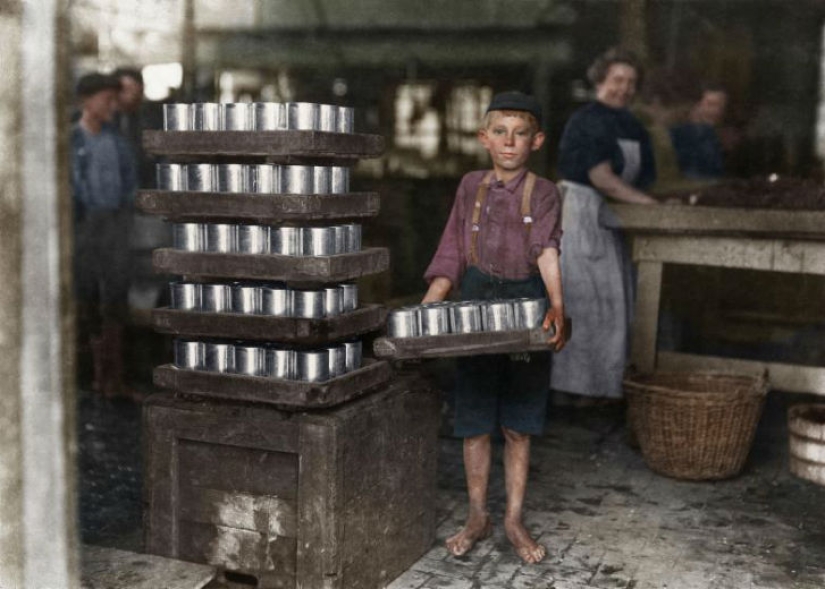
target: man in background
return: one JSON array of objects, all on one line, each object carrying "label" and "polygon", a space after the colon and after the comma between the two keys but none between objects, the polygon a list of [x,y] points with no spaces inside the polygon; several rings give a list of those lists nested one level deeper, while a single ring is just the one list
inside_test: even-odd
[{"label": "man in background", "polygon": [[90,350],[93,370],[92,389],[109,397],[125,394],[123,375],[123,329],[128,311],[128,293],[131,261],[129,242],[133,197],[136,186],[135,155],[128,142],[112,125],[121,85],[116,76],[93,73],[80,78],[76,89],[81,118],[71,127],[70,140],[72,160],[71,175],[74,210],[75,250],[75,285],[78,308],[79,362],[82,367],[86,349]]}]

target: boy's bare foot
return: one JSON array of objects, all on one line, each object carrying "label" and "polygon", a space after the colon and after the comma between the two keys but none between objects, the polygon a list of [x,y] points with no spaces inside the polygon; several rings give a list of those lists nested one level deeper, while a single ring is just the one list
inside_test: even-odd
[{"label": "boy's bare foot", "polygon": [[527,564],[535,564],[543,560],[546,555],[546,551],[545,547],[537,543],[530,535],[520,520],[505,520],[504,525],[506,534],[519,557]]},{"label": "boy's bare foot", "polygon": [[492,532],[492,524],[489,516],[471,516],[468,519],[464,527],[454,535],[447,539],[445,543],[448,551],[454,556],[462,556],[471,550],[478,541],[488,538]]}]

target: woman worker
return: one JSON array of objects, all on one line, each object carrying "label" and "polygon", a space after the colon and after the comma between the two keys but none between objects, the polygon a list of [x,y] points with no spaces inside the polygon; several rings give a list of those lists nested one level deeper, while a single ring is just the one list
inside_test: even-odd
[{"label": "woman worker", "polygon": [[[588,77],[595,86],[596,100],[576,111],[567,123],[561,139],[558,170],[562,177],[564,246],[561,250],[561,267],[567,312],[573,322],[574,338],[552,359],[551,388],[557,391],[590,397],[616,399],[622,397],[622,381],[629,348],[629,325],[632,313],[633,291],[630,260],[616,219],[607,205],[608,200],[626,203],[651,204],[658,202],[642,190],[655,181],[656,173],[650,138],[643,126],[627,109],[643,73],[634,55],[619,48],[612,48],[597,58],[588,71]],[[577,405],[589,402],[582,398],[577,400]]]}]

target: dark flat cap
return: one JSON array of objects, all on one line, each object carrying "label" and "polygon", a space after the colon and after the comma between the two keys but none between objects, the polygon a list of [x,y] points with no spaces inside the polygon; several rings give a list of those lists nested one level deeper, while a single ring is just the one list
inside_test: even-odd
[{"label": "dark flat cap", "polygon": [[533,115],[541,127],[542,121],[542,109],[540,104],[534,97],[518,91],[509,91],[500,93],[494,95],[486,112],[501,110],[510,110],[527,112]]},{"label": "dark flat cap", "polygon": [[121,86],[119,79],[115,76],[111,75],[97,73],[93,73],[82,76],[78,81],[76,88],[76,94],[80,97],[86,97],[91,96],[101,91],[111,89],[120,90]]}]

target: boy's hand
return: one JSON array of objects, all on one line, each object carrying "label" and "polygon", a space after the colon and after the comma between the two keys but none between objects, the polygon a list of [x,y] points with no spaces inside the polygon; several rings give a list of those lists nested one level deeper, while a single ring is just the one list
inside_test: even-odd
[{"label": "boy's hand", "polygon": [[552,346],[555,352],[559,352],[565,345],[567,338],[565,327],[564,314],[563,309],[549,308],[546,314],[542,326],[545,331],[549,331],[551,324],[554,328],[554,335],[547,340],[548,345]]}]

